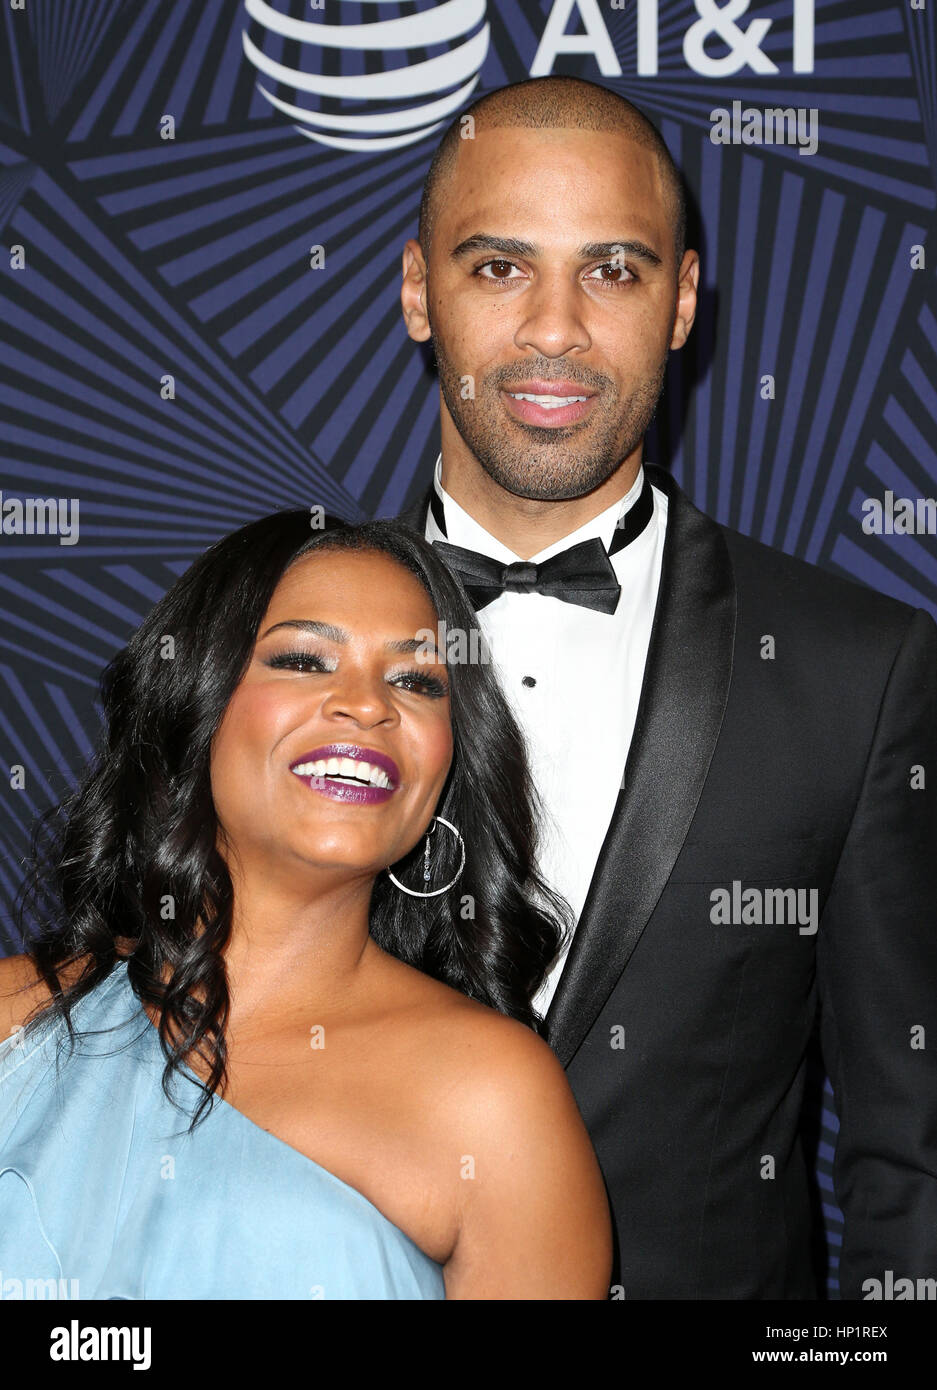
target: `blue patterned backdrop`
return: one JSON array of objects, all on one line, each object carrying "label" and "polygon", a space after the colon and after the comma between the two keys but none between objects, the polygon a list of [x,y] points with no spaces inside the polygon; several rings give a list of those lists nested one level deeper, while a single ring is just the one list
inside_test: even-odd
[{"label": "blue patterned backdrop", "polygon": [[[720,16],[712,0],[447,0],[323,0],[0,0],[1,485],[3,496],[78,499],[81,535],[73,546],[52,535],[0,534],[0,752],[4,768],[23,765],[26,784],[5,789],[0,804],[0,954],[18,948],[8,919],[33,817],[62,792],[93,747],[99,671],[177,574],[214,538],[277,506],[320,503],[348,519],[395,514],[425,486],[438,448],[438,395],[429,355],[405,337],[398,301],[400,248],[415,233],[420,187],[439,132],[429,116],[502,84],[551,71],[600,80],[639,104],[659,126],[690,187],[690,239],[702,255],[701,308],[687,348],[675,354],[645,456],[670,468],[697,503],[724,523],[937,614],[937,542],[931,534],[864,534],[864,498],[937,496],[937,301],[933,235],[937,157],[937,79],[933,11],[906,0],[728,0]],[[733,104],[817,111],[819,147],[809,156],[792,144],[714,144],[712,111]],[[814,1131],[834,1290],[839,1216],[832,1204],[829,1165],[836,1125],[828,1093]],[[323,247],[324,265],[311,268],[312,247]]]}]

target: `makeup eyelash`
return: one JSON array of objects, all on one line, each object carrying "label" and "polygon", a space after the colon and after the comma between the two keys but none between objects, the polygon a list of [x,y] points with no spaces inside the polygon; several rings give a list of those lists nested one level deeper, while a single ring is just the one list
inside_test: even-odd
[{"label": "makeup eyelash", "polygon": [[[275,654],[266,661],[267,666],[277,669],[300,669],[304,668],[322,672],[330,669],[319,654],[307,651],[292,650]],[[448,694],[448,685],[438,677],[413,668],[395,673],[394,679],[407,678],[413,680],[430,698],[441,698]]]},{"label": "makeup eyelash", "polygon": [[408,670],[397,673],[398,677],[413,678],[417,684],[423,688],[424,693],[433,698],[441,698],[448,694],[448,686],[438,678],[416,670]]}]

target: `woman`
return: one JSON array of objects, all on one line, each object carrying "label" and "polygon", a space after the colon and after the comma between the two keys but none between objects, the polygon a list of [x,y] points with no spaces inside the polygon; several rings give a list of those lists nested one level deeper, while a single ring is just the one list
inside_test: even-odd
[{"label": "woman", "polygon": [[519,732],[487,664],[451,664],[426,639],[428,631],[477,631],[474,613],[458,583],[421,538],[390,522],[310,531],[308,513],[283,512],[247,526],[209,549],[159,602],[104,675],[106,743],[95,768],[64,809],[57,838],[38,865],[26,910],[46,923],[28,953],[0,964],[0,1268],[7,1277],[71,1279],[83,1298],[605,1298],[610,1268],[610,1221],[598,1166],[561,1067],[536,1032],[530,1001],[559,946],[561,905],[533,869],[533,800]]}]

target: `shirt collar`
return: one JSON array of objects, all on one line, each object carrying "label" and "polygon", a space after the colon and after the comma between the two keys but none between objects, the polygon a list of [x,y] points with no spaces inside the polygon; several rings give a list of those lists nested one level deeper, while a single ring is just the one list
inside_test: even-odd
[{"label": "shirt collar", "polygon": [[[436,461],[432,484],[443,506],[447,533],[444,538],[430,511],[427,522],[427,540],[445,539],[450,543],[507,563],[515,562],[522,559],[486,530],[445,491],[441,483],[441,452]],[[624,497],[580,527],[528,558],[530,563],[540,563],[572,545],[597,537],[607,550],[613,539],[619,519],[627,513],[639,498],[644,482],[644,466],[639,466],[638,474],[632,487]]]}]

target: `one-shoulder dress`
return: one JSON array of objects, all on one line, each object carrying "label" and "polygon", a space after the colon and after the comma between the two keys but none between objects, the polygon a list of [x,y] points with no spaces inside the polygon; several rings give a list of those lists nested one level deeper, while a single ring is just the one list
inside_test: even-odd
[{"label": "one-shoulder dress", "polygon": [[[443,1269],[360,1192],[220,1099],[189,1134],[190,1115],[173,1106],[160,1085],[165,1060],[157,1032],[132,989],[124,962],[71,1010],[78,1041],[70,1055],[63,1022],[53,1019],[0,1042],[0,1298],[60,1297],[88,1299],[444,1299]],[[198,1086],[182,1078],[180,1084],[198,1100]]]}]

